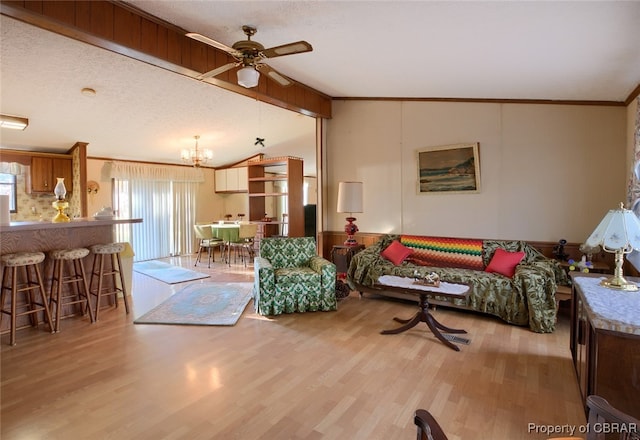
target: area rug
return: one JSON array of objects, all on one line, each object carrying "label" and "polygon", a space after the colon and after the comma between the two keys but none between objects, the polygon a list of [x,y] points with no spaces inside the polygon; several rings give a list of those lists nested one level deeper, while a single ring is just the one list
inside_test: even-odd
[{"label": "area rug", "polygon": [[237,283],[208,282],[204,283],[195,283],[188,285],[148,312],[134,321],[135,324],[165,324],[225,326],[235,325],[252,297],[253,283]]},{"label": "area rug", "polygon": [[138,262],[133,264],[133,270],[137,272],[159,280],[169,284],[173,284],[211,277],[209,275],[180,267],[156,260],[147,260],[149,261]]}]

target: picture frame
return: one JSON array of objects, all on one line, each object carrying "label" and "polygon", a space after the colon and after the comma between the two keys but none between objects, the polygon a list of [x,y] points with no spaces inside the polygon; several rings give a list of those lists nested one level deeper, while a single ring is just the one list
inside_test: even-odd
[{"label": "picture frame", "polygon": [[418,150],[417,154],[418,182],[417,186],[418,194],[447,194],[476,193],[480,192],[480,181],[479,142],[447,145]]}]

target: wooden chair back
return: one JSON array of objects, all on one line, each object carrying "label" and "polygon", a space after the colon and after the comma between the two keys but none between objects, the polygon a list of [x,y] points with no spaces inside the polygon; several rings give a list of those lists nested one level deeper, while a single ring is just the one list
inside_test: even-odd
[{"label": "wooden chair back", "polygon": [[608,401],[601,397],[596,395],[591,395],[587,397],[586,403],[589,410],[588,423],[590,429],[585,440],[609,440],[613,439],[622,440],[640,440],[640,420],[637,419],[611,406]]},{"label": "wooden chair back", "polygon": [[417,427],[417,440],[448,440],[443,430],[433,416],[427,411],[423,409],[418,409],[415,413],[414,421]]}]

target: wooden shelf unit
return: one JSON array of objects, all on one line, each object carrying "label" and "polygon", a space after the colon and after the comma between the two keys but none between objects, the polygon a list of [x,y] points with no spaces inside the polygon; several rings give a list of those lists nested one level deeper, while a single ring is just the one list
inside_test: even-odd
[{"label": "wooden shelf unit", "polygon": [[[249,221],[260,221],[265,217],[266,197],[287,197],[288,237],[304,237],[304,216],[303,193],[304,180],[303,173],[303,159],[291,157],[280,157],[247,162],[248,168]],[[272,182],[287,182],[287,192],[281,193],[273,192],[266,185]],[[269,168],[285,168],[285,174],[269,174]]]}]

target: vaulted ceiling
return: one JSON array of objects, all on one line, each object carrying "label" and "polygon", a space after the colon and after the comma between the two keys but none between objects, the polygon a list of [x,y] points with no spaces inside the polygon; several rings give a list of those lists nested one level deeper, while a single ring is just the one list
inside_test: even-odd
[{"label": "vaulted ceiling", "polygon": [[[623,104],[640,84],[640,1],[469,2],[445,1],[157,1],[135,0],[126,3],[182,30],[200,33],[227,45],[245,39],[240,26],[250,23],[259,29],[253,39],[268,47],[305,39],[314,47],[312,52],[270,59],[268,64],[287,76],[328,97],[365,98],[426,98],[445,99],[591,101]],[[23,132],[0,132],[2,148],[34,148],[50,151],[64,151],[77,141],[88,142],[90,156],[178,163],[180,150],[194,145],[193,135],[201,135],[200,146],[214,150],[213,166],[225,165],[256,154],[302,156],[311,166],[315,147],[315,119],[268,103],[266,99],[240,95],[228,89],[194,79],[201,71],[185,69],[177,72],[140,60],[139,53],[132,51],[125,56],[7,17],[7,3],[1,3],[0,112],[28,117],[31,125]],[[81,88],[94,88],[96,96],[81,95]],[[265,148],[254,144],[256,137],[265,138]],[[235,71],[227,77],[233,84]]]}]

